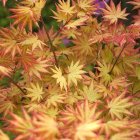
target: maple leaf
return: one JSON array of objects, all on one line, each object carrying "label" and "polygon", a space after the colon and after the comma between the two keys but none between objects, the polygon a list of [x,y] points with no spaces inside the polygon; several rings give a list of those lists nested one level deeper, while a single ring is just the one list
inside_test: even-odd
[{"label": "maple leaf", "polygon": [[35,125],[35,129],[32,131],[34,132],[38,135],[40,135],[40,138],[44,140],[51,139],[49,140],[53,139],[51,140],[55,139],[56,135],[60,134],[59,133],[57,126],[58,126],[57,122],[52,118],[45,114],[40,112],[41,113],[36,113],[32,114],[36,117],[35,118],[33,122],[34,127]]},{"label": "maple leaf", "polygon": [[19,63],[24,69],[26,73],[27,72],[28,73],[31,67],[32,68],[36,63],[37,65],[37,63],[36,59],[35,59],[33,54],[26,53],[22,53],[21,56],[18,57]]},{"label": "maple leaf", "polygon": [[73,50],[81,54],[82,55],[93,55],[94,48],[92,46],[92,42],[90,40],[88,35],[84,34],[83,34],[79,36],[76,36],[76,39],[72,42],[76,45],[75,48]]},{"label": "maple leaf", "polygon": [[43,45],[46,46],[46,44],[40,40],[39,39],[37,35],[29,35],[29,37],[28,35],[26,39],[25,37],[25,40],[20,43],[22,47],[23,46],[27,46],[25,45],[30,46],[32,46],[32,51],[34,51],[34,49],[39,48],[42,50],[43,48],[42,47]]},{"label": "maple leaf", "polygon": [[63,129],[64,134],[68,136],[69,137],[73,137],[78,140],[81,139],[89,137],[92,138],[96,135],[95,131],[99,129],[101,126],[101,120],[99,120],[99,117],[101,113],[97,111],[97,104],[90,104],[86,99],[85,101],[76,103],[74,107],[72,106],[66,107],[66,110],[61,112],[61,114],[62,114],[60,119],[64,124],[66,126],[70,126],[68,127],[69,128],[65,127]]},{"label": "maple leaf", "polygon": [[17,133],[18,134],[20,135],[15,138],[21,140],[23,139],[26,139],[27,137],[27,139],[32,137],[33,135],[32,131],[30,130],[32,130],[34,126],[33,126],[31,117],[29,116],[25,110],[23,110],[23,117],[21,117],[15,114],[11,113],[10,116],[12,117],[11,120],[7,120],[8,123],[9,121],[9,125],[8,125],[7,129]]},{"label": "maple leaf", "polygon": [[87,11],[91,10],[91,7],[93,11],[93,1],[95,0],[77,0],[77,4],[79,8],[80,7],[82,10]]},{"label": "maple leaf", "polygon": [[85,98],[90,102],[95,102],[103,96],[99,93],[98,92],[94,85],[93,86],[93,82],[90,82],[92,83],[88,86],[84,86],[82,91],[81,92],[84,97]]},{"label": "maple leaf", "polygon": [[0,99],[0,113],[3,113],[5,117],[8,113],[9,115],[9,112],[13,112],[13,111],[16,107],[14,103],[8,99],[7,100],[5,99]]},{"label": "maple leaf", "polygon": [[27,110],[29,113],[37,111],[40,112],[44,112],[46,111],[43,111],[47,109],[45,105],[37,102],[32,102],[28,103],[28,104],[24,106]]},{"label": "maple leaf", "polygon": [[83,22],[87,22],[85,21],[89,18],[87,17],[82,17],[80,18],[75,20],[71,20],[65,27],[68,29],[70,29],[74,28],[74,29],[78,26],[84,25],[85,23]]},{"label": "maple leaf", "polygon": [[65,110],[60,112],[61,116],[60,120],[65,124],[69,124],[67,125],[71,124],[77,120],[76,115],[75,109],[71,106],[68,106],[68,108],[67,106]]},{"label": "maple leaf", "polygon": [[100,72],[101,73],[97,76],[101,77],[102,82],[104,82],[106,84],[112,80],[112,76],[109,74],[111,66],[110,68],[110,65],[108,65],[104,62],[102,63],[98,62],[98,66],[99,65],[97,68]]},{"label": "maple leaf", "polygon": [[109,114],[110,114],[112,118],[118,117],[116,118],[122,119],[122,116],[126,114],[128,115],[132,115],[133,114],[129,111],[128,110],[133,104],[134,103],[130,102],[130,98],[128,97],[124,97],[126,92],[123,93],[119,95],[120,96],[113,98],[109,103],[108,101],[108,106],[107,104],[109,110]]},{"label": "maple leaf", "polygon": [[75,6],[76,4],[77,15],[78,17],[82,17],[86,15],[86,14],[90,15],[88,14],[93,14],[94,10],[95,12],[97,8],[95,4],[93,4],[94,2],[94,0],[77,0],[75,3],[73,0],[74,4]]},{"label": "maple leaf", "polygon": [[121,88],[119,87],[125,88],[130,84],[128,83],[127,82],[127,81],[125,77],[121,77],[113,79],[111,83],[109,84],[110,88],[110,90],[117,89]]},{"label": "maple leaf", "polygon": [[40,18],[41,14],[41,11],[44,6],[46,1],[44,0],[38,0],[40,1],[35,1],[35,2],[34,6],[29,5],[27,4],[26,6],[26,1],[24,4],[24,1],[21,5],[17,5],[17,7],[9,10],[11,11],[15,14],[10,17],[16,20],[14,22],[13,25],[18,25],[22,31],[23,29],[27,24],[28,26],[30,31],[32,31],[32,29],[33,23],[37,25],[38,27],[38,22]]},{"label": "maple leaf", "polygon": [[8,136],[1,130],[0,131],[0,139],[3,140],[10,140]]},{"label": "maple leaf", "polygon": [[99,117],[101,113],[102,112],[97,112],[97,106],[98,104],[97,103],[91,104],[86,100],[84,102],[80,103],[77,104],[76,112],[77,120],[83,123],[84,122],[91,122],[95,120],[99,119]]},{"label": "maple leaf", "polygon": [[108,121],[102,125],[101,132],[106,132],[104,133],[108,136],[111,136],[109,135],[113,133],[111,132],[122,132],[120,131],[128,127],[128,121],[122,120],[111,120],[109,121]]},{"label": "maple leaf", "polygon": [[140,7],[140,1],[138,0],[133,0],[132,2],[132,0],[129,2],[127,2],[134,5],[134,9],[139,9]]},{"label": "maple leaf", "polygon": [[58,7],[56,7],[57,9],[57,12],[56,12],[52,10],[53,14],[54,14],[53,18],[57,20],[57,22],[63,22],[63,24],[67,22],[68,21],[70,17],[66,15],[58,9]]},{"label": "maple leaf", "polygon": [[70,65],[69,67],[68,65],[67,72],[66,70],[65,75],[59,67],[58,69],[55,65],[55,69],[52,69],[52,70],[54,74],[51,76],[56,79],[57,83],[60,84],[61,89],[65,88],[63,89],[67,90],[67,86],[71,86],[69,85],[73,84],[77,85],[77,80],[82,79],[82,76],[81,75],[86,72],[82,70],[81,70],[83,66],[84,65],[79,65],[79,61],[77,61],[74,65],[73,60]]},{"label": "maple leaf", "polygon": [[46,113],[45,111],[45,113],[50,117],[56,119],[60,112],[59,112],[58,108],[52,107],[50,108],[48,108]]},{"label": "maple leaf", "polygon": [[42,96],[44,93],[43,88],[41,86],[40,87],[38,83],[35,84],[33,83],[32,82],[29,88],[26,88],[28,92],[26,96],[26,97],[30,97],[31,99],[31,101],[35,101],[39,102],[43,97]]},{"label": "maple leaf", "polygon": [[6,120],[9,124],[7,128],[6,129],[16,133],[18,136],[16,138],[17,140],[30,139],[38,140],[55,139],[56,135],[60,132],[58,132],[57,124],[54,119],[51,118],[47,115],[43,113],[39,112],[32,112],[31,115],[27,115],[29,114],[23,109],[22,117],[12,113],[9,115],[13,118]]},{"label": "maple leaf", "polygon": [[11,73],[11,69],[9,68],[3,67],[5,66],[0,66],[0,74],[4,75],[8,75],[7,76]]},{"label": "maple leaf", "polygon": [[19,29],[16,29],[12,27],[10,28],[1,28],[0,33],[0,38],[1,42],[0,40],[0,45],[4,50],[4,54],[8,54],[11,53],[9,54],[13,57],[12,58],[17,54],[21,54],[21,50],[22,51],[20,46],[18,42],[22,39],[20,38],[22,34],[22,33],[19,32]]},{"label": "maple leaf", "polygon": [[14,14],[14,15],[10,17],[16,20],[14,21],[13,25],[19,24],[17,25],[19,25],[21,30],[27,25],[28,25],[30,30],[32,31],[33,22],[37,25],[38,25],[37,20],[38,19],[35,19],[33,15],[34,15],[32,9],[30,7],[22,6],[18,5],[20,6],[18,6],[14,9],[10,9]]},{"label": "maple leaf", "polygon": [[80,100],[84,99],[84,97],[80,95],[79,94],[78,92],[74,92],[73,94],[73,92],[69,92],[67,97],[66,98],[65,102],[68,104],[72,105],[76,103],[76,101],[77,103],[79,99]]},{"label": "maple leaf", "polygon": [[75,135],[74,136],[74,140],[83,140],[88,138],[92,138],[92,139],[96,138],[97,134],[94,132],[97,131],[101,126],[101,122],[99,121],[95,121],[93,122],[83,123],[78,125],[76,129]]},{"label": "maple leaf", "polygon": [[35,61],[37,62],[33,64],[32,67],[31,66],[28,72],[30,76],[36,75],[34,76],[37,76],[40,80],[41,78],[41,77],[40,73],[44,73],[48,72],[46,68],[50,65],[46,64],[48,61],[47,59],[42,60],[44,59],[41,58],[39,58]]},{"label": "maple leaf", "polygon": [[102,9],[104,16],[103,16],[105,20],[109,21],[111,25],[112,24],[115,23],[116,24],[117,23],[119,19],[123,19],[126,20],[127,18],[125,17],[129,15],[126,13],[126,9],[121,10],[121,3],[118,4],[116,8],[115,5],[112,0],[111,0],[110,5],[110,6],[106,3],[105,2],[106,9]]},{"label": "maple leaf", "polygon": [[[135,136],[137,132],[133,131],[123,131],[125,132],[121,132],[113,135],[110,139],[111,140],[135,140],[136,139],[137,140],[137,136],[136,138]],[[139,139],[139,138],[138,137],[138,139]]]},{"label": "maple leaf", "polygon": [[47,101],[46,99],[45,103],[48,108],[53,106],[56,107],[57,107],[58,104],[63,103],[64,103],[65,98],[65,94],[61,93],[60,89],[56,86],[52,87],[49,87],[48,91],[46,92],[50,95],[47,96]]},{"label": "maple leaf", "polygon": [[99,94],[103,95],[104,99],[106,97],[112,97],[114,93],[109,90],[104,84],[105,83],[96,83],[95,86],[98,93]]},{"label": "maple leaf", "polygon": [[56,6],[57,12],[56,12],[52,10],[53,14],[54,14],[53,18],[57,19],[58,23],[59,22],[63,21],[61,22],[65,23],[70,20],[73,15],[75,12],[75,6],[71,6],[70,2],[71,4],[71,1],[69,0],[65,1],[63,0],[59,0],[58,3],[57,5],[56,3]]},{"label": "maple leaf", "polygon": [[72,1],[68,0],[66,1],[62,0],[57,1],[59,2],[58,5],[60,11],[67,15],[73,15],[71,14],[75,13],[74,8],[74,6],[71,6],[70,2]]},{"label": "maple leaf", "polygon": [[58,84],[60,84],[61,89],[63,89],[63,87],[66,91],[67,89],[67,82],[65,77],[64,77],[61,69],[56,67],[55,65],[55,69],[51,69],[53,72],[54,73],[52,77],[56,79]]},{"label": "maple leaf", "polygon": [[82,79],[82,76],[80,76],[86,72],[84,70],[80,70],[83,68],[83,65],[79,65],[79,61],[77,61],[74,65],[73,60],[70,65],[69,67],[68,65],[68,85],[72,84],[70,83],[75,83],[73,84],[77,85],[77,80]]}]

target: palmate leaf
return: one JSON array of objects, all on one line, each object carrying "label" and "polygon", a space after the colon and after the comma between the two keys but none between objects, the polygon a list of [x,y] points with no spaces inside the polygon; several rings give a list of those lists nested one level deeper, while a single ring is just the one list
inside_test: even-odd
[{"label": "palmate leaf", "polygon": [[44,113],[40,112],[34,112],[29,115],[24,109],[23,111],[23,115],[21,116],[19,116],[15,114],[11,113],[10,116],[13,117],[7,120],[5,120],[9,123],[9,127],[5,128],[12,131],[12,132],[16,132],[17,136],[15,140],[23,140],[27,139],[40,140],[46,140],[46,139],[50,140],[54,140],[57,134],[58,134],[58,130],[56,121]]},{"label": "palmate leaf", "polygon": [[71,92],[68,92],[68,96],[66,97],[65,102],[66,103],[70,105],[76,104],[75,103],[79,100],[81,100],[85,98],[83,96],[78,94],[78,92],[73,92],[75,93]]},{"label": "palmate leaf", "polygon": [[3,113],[5,117],[8,113],[9,115],[9,112],[13,112],[13,111],[16,107],[14,103],[11,101],[7,99],[6,101],[6,99],[4,100],[1,99],[0,102],[0,113]]},{"label": "palmate leaf", "polygon": [[48,108],[51,107],[56,107],[60,104],[64,103],[66,97],[64,96],[67,96],[63,93],[61,93],[60,88],[59,90],[58,86],[53,86],[55,87],[49,87],[48,91],[46,92],[50,95],[47,96],[46,102],[45,100],[45,104]]},{"label": "palmate leaf", "polygon": [[93,7],[93,1],[95,0],[77,0],[77,6],[81,8],[81,9],[85,11],[89,11],[92,10],[93,12],[94,8],[93,10],[94,5]]},{"label": "palmate leaf", "polygon": [[118,4],[116,8],[115,5],[113,1],[111,0],[110,5],[110,6],[106,3],[105,2],[106,9],[102,9],[103,13],[103,15],[104,19],[110,22],[110,24],[116,23],[115,24],[117,23],[119,19],[123,19],[126,20],[127,18],[125,17],[129,14],[126,13],[126,9],[122,10],[121,9],[121,3]]},{"label": "palmate leaf", "polygon": [[66,110],[62,111],[61,114],[62,114],[60,120],[64,123],[65,127],[63,128],[66,136],[68,136],[73,137],[70,139],[79,140],[83,140],[88,138],[93,139],[96,135],[97,137],[96,131],[100,128],[102,124],[100,119],[99,118],[99,117],[101,113],[97,111],[97,104],[92,105],[86,100],[82,102],[80,102],[75,104],[75,107],[71,107],[71,106],[66,108]]},{"label": "palmate leaf", "polygon": [[114,118],[122,119],[123,115],[132,115],[132,114],[129,110],[129,108],[134,104],[130,101],[130,97],[124,97],[126,93],[126,90],[125,92],[114,98],[110,101],[109,100],[107,107],[108,105],[109,113],[113,119]]},{"label": "palmate leaf", "polygon": [[89,36],[85,34],[81,34],[83,35],[77,35],[75,40],[73,42],[75,45],[74,49],[72,49],[82,55],[88,55],[86,56],[91,55],[92,56],[95,49],[92,47],[92,42],[93,41],[89,40]]},{"label": "palmate leaf", "polygon": [[118,90],[117,89],[119,90],[121,88],[125,88],[130,84],[126,81],[128,80],[124,77],[120,77],[113,79],[111,83],[109,85],[111,91],[114,89]]},{"label": "palmate leaf", "polygon": [[26,37],[28,38],[24,38],[26,39],[20,43],[22,47],[25,46],[32,46],[32,51],[34,51],[34,49],[39,48],[42,50],[43,49],[42,46],[44,45],[45,47],[45,43],[44,43],[39,39],[37,35],[31,35],[31,34]]},{"label": "palmate leaf", "polygon": [[57,22],[61,22],[66,23],[70,17],[70,16],[65,15],[64,13],[60,11],[58,7],[55,8],[57,8],[57,12],[56,12],[52,10],[53,14],[54,14],[53,18],[57,20]]},{"label": "palmate leaf", "polygon": [[71,6],[71,0],[63,1],[65,0],[59,0],[58,2],[60,3],[56,4],[57,12],[56,12],[52,10],[53,14],[54,14],[53,18],[56,19],[57,19],[58,22],[62,22],[65,23],[72,17],[75,12],[75,6]]},{"label": "palmate leaf", "polygon": [[82,88],[84,89],[79,92],[85,97],[83,98],[85,98],[90,102],[95,102],[103,96],[99,93],[98,92],[93,83],[92,81],[90,85],[91,86],[85,86]]},{"label": "palmate leaf", "polygon": [[94,3],[95,0],[75,0],[77,1],[73,1],[74,5],[76,5],[77,16],[81,18],[82,17],[90,14],[94,14],[93,13],[97,8],[97,7]]},{"label": "palmate leaf", "polygon": [[[34,132],[38,135],[39,135],[40,139],[38,140],[48,140],[46,139],[51,140],[55,140],[56,138],[55,139],[56,135],[58,135],[59,134],[58,125],[56,121],[55,120],[44,113],[35,113],[32,115],[36,117],[35,118],[33,122],[33,124],[35,128],[33,131]],[[35,136],[34,139],[36,138]]]},{"label": "palmate leaf", "polygon": [[100,114],[102,113],[97,111],[97,106],[98,104],[97,103],[91,104],[86,100],[82,103],[79,103],[77,104],[76,113],[77,120],[80,122],[91,122],[95,120],[98,120],[100,115],[102,115]]},{"label": "palmate leaf", "polygon": [[29,116],[25,110],[23,112],[23,117],[21,117],[15,114],[11,113],[10,116],[12,117],[11,120],[7,120],[8,124],[9,122],[9,127],[7,127],[7,129],[12,131],[13,132],[17,132],[15,133],[20,134],[15,138],[20,140],[25,139],[33,136],[32,135],[31,129],[33,129],[32,120],[30,116]]},{"label": "palmate leaf", "polygon": [[27,109],[28,113],[35,112],[33,111],[42,112],[46,112],[47,108],[45,105],[40,103],[36,102],[25,101],[26,104],[28,104],[23,106]]},{"label": "palmate leaf", "polygon": [[76,129],[74,137],[74,140],[85,140],[89,138],[90,139],[96,139],[97,135],[95,132],[96,131],[101,127],[101,121],[97,120],[99,121],[96,121],[84,123],[79,124]]},{"label": "palmate leaf", "polygon": [[26,25],[28,26],[30,31],[32,31],[32,27],[34,23],[35,24],[38,26],[38,22],[40,18],[41,14],[41,11],[44,6],[46,1],[45,0],[41,0],[37,1],[34,1],[34,6],[30,5],[26,3],[28,1],[25,1],[25,3],[23,2],[15,8],[9,10],[11,11],[15,14],[10,17],[16,20],[14,21],[13,25],[17,25],[21,27],[20,28],[22,31],[26,26]]},{"label": "palmate leaf", "polygon": [[28,93],[27,94],[26,96],[31,98],[31,101],[35,101],[39,102],[43,97],[42,96],[44,93],[43,88],[41,86],[40,87],[38,83],[34,84],[35,83],[31,83],[31,87],[27,88],[26,88]]},{"label": "palmate leaf", "polygon": [[65,110],[60,112],[61,116],[60,120],[65,124],[67,124],[67,125],[71,124],[77,120],[76,115],[75,109],[71,106],[68,107],[67,106]]},{"label": "palmate leaf", "polygon": [[9,28],[1,28],[0,33],[0,38],[1,42],[0,40],[0,45],[4,52],[4,54],[9,54],[13,57],[12,58],[17,54],[21,54],[22,51],[18,42],[21,40],[21,36],[25,33],[21,33],[17,27],[17,29],[13,27]]},{"label": "palmate leaf", "polygon": [[80,76],[86,72],[83,70],[82,71],[83,65],[79,65],[79,61],[77,61],[74,65],[73,60],[70,65],[69,67],[68,65],[68,85],[72,84],[73,82],[76,86],[77,84],[77,80],[82,79],[82,76]]},{"label": "palmate leaf", "polygon": [[52,77],[56,79],[56,81],[60,86],[61,89],[65,88],[63,89],[67,90],[67,84],[66,79],[63,75],[62,70],[59,68],[55,67],[55,69],[52,69],[53,73],[54,73]]},{"label": "palmate leaf", "polygon": [[11,69],[9,68],[3,67],[5,66],[0,66],[0,77],[2,75],[6,75],[7,76],[11,73]]},{"label": "palmate leaf", "polygon": [[140,1],[138,0],[130,0],[130,2],[127,2],[134,5],[134,9],[139,9],[140,7]]},{"label": "palmate leaf", "polygon": [[3,140],[10,140],[8,136],[1,130],[0,131],[0,139]]},{"label": "palmate leaf", "polygon": [[111,140],[138,140],[136,136],[135,138],[135,134],[138,132],[132,131],[123,131],[125,132],[118,133],[113,135],[110,139]]},{"label": "palmate leaf", "polygon": [[108,84],[110,81],[111,83],[112,77],[109,73],[111,68],[111,66],[106,64],[105,62],[101,63],[102,62],[98,62],[98,67],[97,68],[100,72],[98,76],[102,79],[100,80],[106,84]]},{"label": "palmate leaf", "polygon": [[71,15],[76,12],[74,10],[75,6],[71,6],[71,0],[63,1],[65,0],[59,0],[59,2],[57,6],[58,6],[60,11],[62,12],[66,15]]},{"label": "palmate leaf", "polygon": [[77,81],[83,78],[82,77],[81,75],[85,73],[85,72],[83,69],[82,71],[83,65],[79,65],[79,61],[78,61],[74,64],[73,60],[70,65],[70,66],[67,67],[67,71],[66,73],[62,72],[63,71],[59,68],[55,67],[55,69],[52,69],[52,72],[55,73],[51,76],[56,79],[56,82],[60,85],[61,89],[65,88],[63,89],[67,90],[67,86],[70,86],[72,84],[77,85]]},{"label": "palmate leaf", "polygon": [[85,24],[83,23],[86,22],[88,18],[89,17],[82,17],[80,18],[75,20],[71,20],[65,27],[68,29],[70,29],[74,28],[74,29],[78,27],[76,26],[80,26]]},{"label": "palmate leaf", "polygon": [[37,62],[33,64],[30,68],[28,72],[30,76],[33,76],[34,75],[40,79],[41,79],[41,73],[47,73],[48,72],[46,68],[50,65],[47,64],[48,60],[43,58],[39,58],[35,61]]},{"label": "palmate leaf", "polygon": [[67,124],[71,124],[75,122],[82,123],[91,122],[95,120],[98,120],[101,113],[102,112],[98,112],[97,110],[97,106],[96,102],[94,105],[91,104],[86,100],[81,103],[80,102],[75,104],[77,105],[74,107],[71,106],[67,107],[66,108],[64,111],[61,111],[62,116],[61,116],[60,120],[65,123]]},{"label": "palmate leaf", "polygon": [[128,127],[128,121],[124,120],[112,120],[108,121],[104,123],[103,124],[101,130],[101,132],[105,132],[106,136],[108,137],[109,136],[114,132],[120,132],[124,129]]}]

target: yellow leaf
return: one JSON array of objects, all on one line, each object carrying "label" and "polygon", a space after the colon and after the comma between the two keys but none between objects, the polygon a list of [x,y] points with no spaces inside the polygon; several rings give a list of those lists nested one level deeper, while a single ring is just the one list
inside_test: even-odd
[{"label": "yellow leaf", "polygon": [[73,83],[76,85],[77,85],[77,80],[82,79],[82,76],[80,76],[86,72],[82,70],[83,66],[84,65],[79,65],[79,61],[78,61],[74,64],[72,60],[70,67],[69,65],[68,68],[68,85],[69,85]]},{"label": "yellow leaf", "polygon": [[55,67],[55,69],[52,69],[53,73],[54,73],[52,77],[56,79],[58,84],[60,84],[61,89],[65,88],[63,89],[67,90],[67,85],[66,78],[64,77],[60,68]]},{"label": "yellow leaf", "polygon": [[42,96],[44,93],[43,88],[38,85],[40,84],[36,83],[37,84],[31,83],[31,87],[30,88],[26,88],[28,92],[26,96],[31,98],[31,101],[35,101],[39,102],[43,97]]},{"label": "yellow leaf", "polygon": [[116,24],[117,23],[119,19],[126,19],[124,20],[128,19],[125,17],[129,14],[126,13],[126,9],[122,10],[121,9],[121,3],[118,4],[116,8],[115,5],[112,0],[111,0],[110,5],[110,6],[105,2],[106,9],[102,9],[104,16],[103,16],[105,20],[109,21],[111,25],[112,24],[115,23]]}]

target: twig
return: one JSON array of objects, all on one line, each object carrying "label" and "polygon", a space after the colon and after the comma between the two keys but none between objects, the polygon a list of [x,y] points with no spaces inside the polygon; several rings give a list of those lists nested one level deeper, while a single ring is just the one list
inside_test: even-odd
[{"label": "twig", "polygon": [[7,77],[10,79],[11,83],[13,83],[23,94],[27,93],[14,81],[11,77]]},{"label": "twig", "polygon": [[50,46],[50,50],[51,50],[54,56],[55,61],[57,68],[58,66],[58,62],[55,51],[55,47],[53,45],[52,41],[48,32],[45,25],[43,18],[41,16],[41,21],[44,27],[47,37],[49,41]]},{"label": "twig", "polygon": [[53,38],[53,40],[60,34],[63,29],[73,18],[72,16],[64,25],[62,25],[56,33],[56,34]]},{"label": "twig", "polygon": [[111,74],[113,70],[119,59],[126,46],[125,44],[122,49],[116,59],[109,73],[110,74]]}]

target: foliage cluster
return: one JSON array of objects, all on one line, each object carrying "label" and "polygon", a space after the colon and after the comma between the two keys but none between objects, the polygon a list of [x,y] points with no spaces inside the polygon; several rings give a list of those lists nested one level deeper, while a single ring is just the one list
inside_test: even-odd
[{"label": "foliage cluster", "polygon": [[[0,28],[0,109],[2,124],[0,132],[0,140],[9,140],[9,133],[13,135],[14,140],[140,140],[140,52],[138,41],[140,37],[140,13],[134,16],[131,24],[126,26],[123,22],[128,19],[129,14],[126,9],[121,7],[121,3],[116,4],[113,0],[106,0],[102,1],[96,0],[59,0],[55,4],[57,10],[52,10],[53,14],[53,19],[55,19],[59,27],[57,31],[52,26],[49,30],[45,24],[42,14],[43,8],[47,6],[45,0],[21,0],[16,2],[16,6],[9,8],[10,17],[13,21],[9,27]],[[126,1],[139,11],[140,7],[140,0]],[[2,0],[3,4],[6,5],[6,0]]]}]

